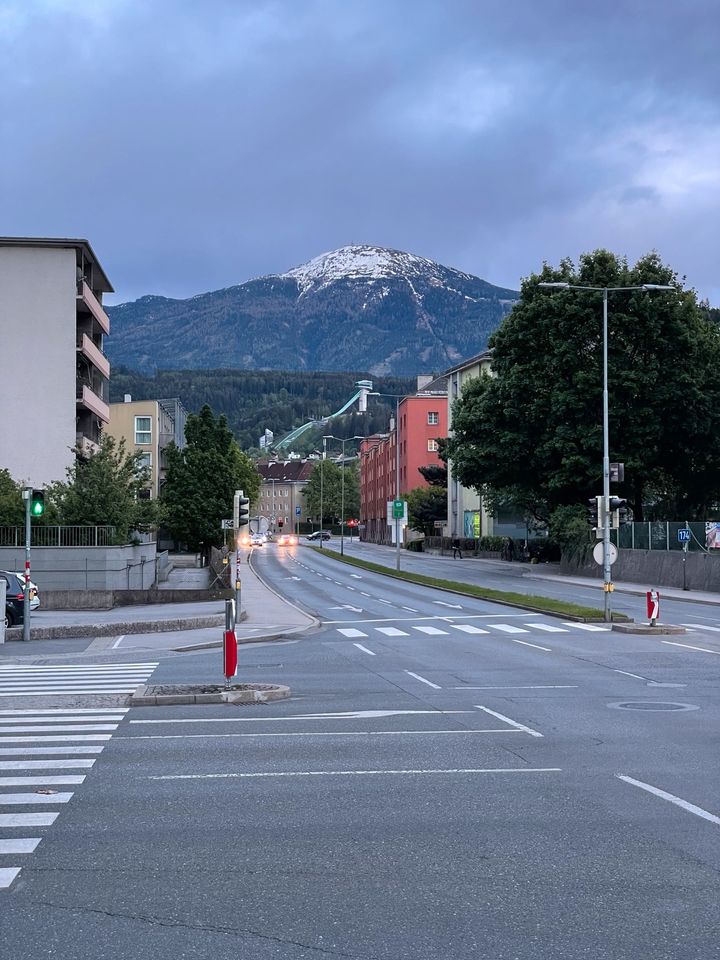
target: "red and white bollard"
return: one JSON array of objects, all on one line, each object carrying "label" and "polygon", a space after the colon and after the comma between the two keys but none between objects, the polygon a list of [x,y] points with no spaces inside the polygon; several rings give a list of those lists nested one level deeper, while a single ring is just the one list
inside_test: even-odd
[{"label": "red and white bollard", "polygon": [[235,632],[232,630],[225,630],[223,636],[223,668],[226,681],[229,684],[230,679],[236,676],[237,672],[238,655],[237,648],[237,640]]},{"label": "red and white bollard", "polygon": [[658,590],[651,590],[646,592],[647,615],[648,617],[650,626],[655,626],[656,622],[659,618],[659,607],[660,595]]}]

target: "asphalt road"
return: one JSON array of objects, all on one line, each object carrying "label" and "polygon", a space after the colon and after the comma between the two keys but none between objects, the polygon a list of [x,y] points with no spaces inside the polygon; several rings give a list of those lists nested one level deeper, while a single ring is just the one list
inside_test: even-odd
[{"label": "asphalt road", "polygon": [[[59,733],[50,755],[46,732],[15,733],[18,727],[79,725],[78,702],[50,721],[0,714],[0,816],[49,809],[60,813],[51,825],[0,828],[0,838],[42,838],[33,853],[0,855],[0,869],[22,868],[0,902],[0,935],[10,958],[111,958],[354,958],[358,960],[554,960],[558,958],[700,960],[718,956],[720,853],[718,750],[720,743],[720,634],[705,629],[666,639],[622,635],[406,584],[349,567],[309,549],[267,547],[255,557],[259,572],[277,589],[321,618],[321,627],[302,639],[241,649],[241,677],[286,682],[294,689],[291,701],[253,707],[150,708],[102,714],[102,742]],[[218,653],[157,656],[152,681],[217,680]],[[42,803],[8,803],[22,789],[11,779],[85,775],[84,783],[54,784]],[[91,767],[8,769],[8,761],[27,764],[29,758],[94,759]]]}]

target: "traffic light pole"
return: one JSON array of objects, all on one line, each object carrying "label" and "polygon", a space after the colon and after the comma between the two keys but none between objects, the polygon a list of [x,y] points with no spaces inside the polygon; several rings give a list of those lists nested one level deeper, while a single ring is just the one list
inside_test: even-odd
[{"label": "traffic light pole", "polygon": [[32,488],[25,488],[23,491],[23,497],[25,501],[25,570],[23,596],[23,642],[30,642],[30,589],[29,585],[30,579],[31,535],[31,510]]},{"label": "traffic light pole", "polygon": [[608,290],[606,287],[603,291],[603,497],[604,507],[603,530],[603,564],[604,596],[604,620],[610,623],[612,616],[610,599],[612,590],[610,552],[610,526],[611,522],[610,501],[609,422],[608,371]]}]

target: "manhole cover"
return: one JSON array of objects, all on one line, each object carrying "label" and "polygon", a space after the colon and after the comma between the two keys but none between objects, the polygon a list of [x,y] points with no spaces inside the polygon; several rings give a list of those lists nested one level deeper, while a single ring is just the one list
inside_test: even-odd
[{"label": "manhole cover", "polygon": [[662,711],[666,712],[677,711],[691,711],[699,709],[697,705],[675,702],[649,701],[626,701],[607,704],[612,709],[617,709],[643,711]]}]

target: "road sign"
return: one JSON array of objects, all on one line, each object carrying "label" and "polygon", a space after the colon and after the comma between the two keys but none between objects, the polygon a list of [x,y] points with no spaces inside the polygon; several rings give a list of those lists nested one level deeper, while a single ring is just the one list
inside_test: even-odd
[{"label": "road sign", "polygon": [[234,522],[232,518],[226,519],[221,520],[221,530],[230,530],[234,529]]},{"label": "road sign", "polygon": [[680,528],[677,532],[677,536],[678,542],[684,543],[691,541],[691,533],[690,529],[684,528]]},{"label": "road sign", "polygon": [[624,482],[624,462],[611,462],[609,465],[609,478],[611,482]]},{"label": "road sign", "polygon": [[295,512],[296,516],[300,516],[301,514],[301,505],[300,507],[299,505],[295,507]]},{"label": "road sign", "polygon": [[[387,511],[386,517],[388,526],[394,528],[398,523],[401,527],[407,524],[407,502],[400,500],[390,500],[386,501]],[[397,503],[401,505],[403,509],[396,512],[396,507]]]},{"label": "road sign", "polygon": [[403,519],[404,515],[404,500],[397,499],[393,501],[392,513],[393,519]]},{"label": "road sign", "polygon": [[[595,544],[593,551],[593,558],[598,565],[603,565],[603,542],[601,541]],[[609,560],[611,565],[615,563],[618,557],[618,550],[614,543],[609,543]]]}]

